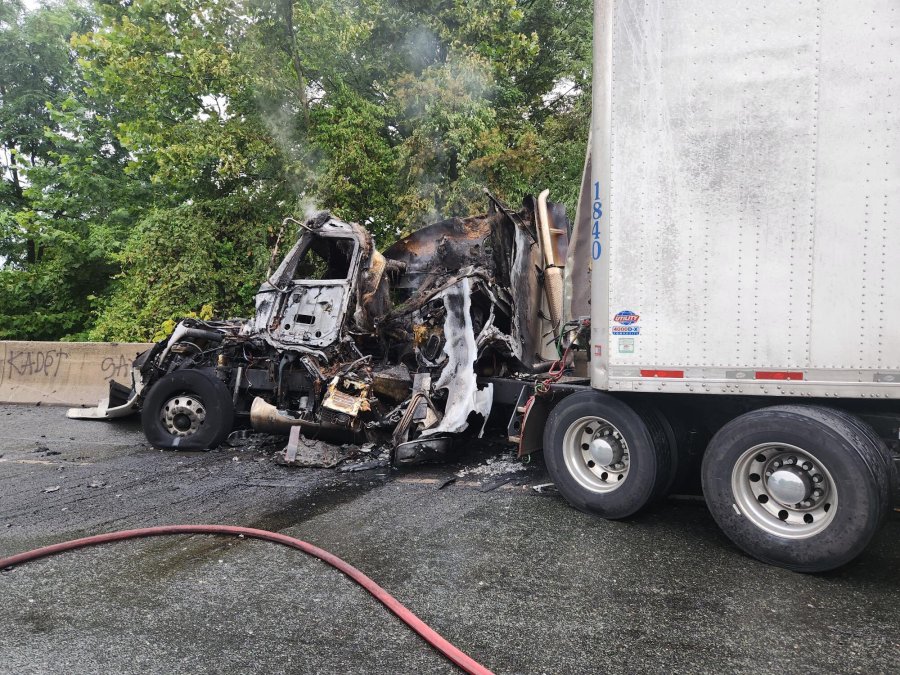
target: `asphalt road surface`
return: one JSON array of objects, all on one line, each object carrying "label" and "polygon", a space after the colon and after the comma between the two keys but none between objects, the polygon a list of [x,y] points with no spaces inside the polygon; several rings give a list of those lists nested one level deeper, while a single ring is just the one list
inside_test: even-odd
[{"label": "asphalt road surface", "polygon": [[[571,510],[559,496],[531,489],[547,479],[539,464],[526,467],[506,457],[493,458],[501,447],[472,451],[460,464],[394,471],[384,468],[354,473],[283,467],[272,462],[272,448],[248,446],[204,453],[159,452],[147,446],[136,423],[66,421],[60,408],[0,405],[0,556],[88,534],[135,527],[179,523],[235,524],[279,531],[320,545],[360,568],[456,645],[497,673],[768,672],[900,672],[900,518],[896,512],[863,556],[841,571],[812,577],[770,567],[745,557],[718,531],[701,500],[672,499],[628,522],[608,522]],[[222,673],[451,673],[455,669],[364,592],[331,568],[298,552],[262,542],[197,536],[120,543],[61,555],[0,573],[0,671],[7,673]]]}]

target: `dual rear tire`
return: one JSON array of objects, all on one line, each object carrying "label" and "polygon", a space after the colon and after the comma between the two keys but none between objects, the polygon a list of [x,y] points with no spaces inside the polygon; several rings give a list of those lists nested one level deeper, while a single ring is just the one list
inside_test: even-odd
[{"label": "dual rear tire", "polygon": [[[729,421],[715,434],[704,455],[701,472],[704,497],[716,523],[739,548],[762,561],[802,572],[817,572],[837,568],[852,560],[868,545],[889,511],[895,477],[890,451],[870,426],[846,412],[818,406],[787,405],[754,410]],[[562,496],[576,508],[611,519],[628,518],[667,494],[683,462],[672,428],[664,416],[647,404],[630,405],[604,392],[586,391],[568,396],[551,412],[544,435],[544,455],[549,472]]]},{"label": "dual rear tire", "polygon": [[801,572],[820,572],[840,567],[860,555],[876,533],[890,508],[894,473],[890,452],[871,427],[855,417],[841,411],[817,406],[788,405],[758,409],[730,421],[713,437],[702,463],[702,486],[709,509],[721,529],[743,551],[763,561]]}]

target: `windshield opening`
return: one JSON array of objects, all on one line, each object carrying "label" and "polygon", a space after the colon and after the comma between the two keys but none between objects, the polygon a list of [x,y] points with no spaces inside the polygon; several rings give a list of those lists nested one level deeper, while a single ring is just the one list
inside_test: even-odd
[{"label": "windshield opening", "polygon": [[353,239],[316,237],[311,242],[295,269],[294,280],[345,280],[349,277],[351,264],[355,243]]}]

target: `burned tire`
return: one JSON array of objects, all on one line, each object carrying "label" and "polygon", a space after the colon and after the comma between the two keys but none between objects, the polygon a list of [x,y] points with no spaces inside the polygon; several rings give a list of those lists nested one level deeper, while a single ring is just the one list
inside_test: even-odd
[{"label": "burned tire", "polygon": [[234,410],[230,392],[211,370],[177,370],[160,378],[152,387],[144,400],[142,412],[142,425],[146,438],[155,447],[167,449],[207,449],[216,447],[224,441],[233,426]]},{"label": "burned tire", "polygon": [[816,406],[778,406],[749,412],[729,422],[713,438],[705,455],[702,468],[703,490],[711,513],[725,534],[741,549],[760,560],[801,572],[821,572],[842,566],[860,554],[876,533],[889,509],[891,494],[890,455],[886,445],[866,423],[845,413]]},{"label": "burned tire", "polygon": [[569,503],[579,509],[611,519],[619,519],[629,517],[664,494],[673,477],[673,451],[660,417],[651,410],[629,405],[607,394],[593,390],[570,395],[558,404],[550,414],[544,434],[544,456],[549,471],[558,490]]}]

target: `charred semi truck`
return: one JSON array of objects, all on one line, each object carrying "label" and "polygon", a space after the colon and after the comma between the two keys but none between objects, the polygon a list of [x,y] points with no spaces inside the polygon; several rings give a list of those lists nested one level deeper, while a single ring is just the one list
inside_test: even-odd
[{"label": "charred semi truck", "polygon": [[546,201],[546,191],[536,200],[528,197],[518,212],[489,195],[493,207],[487,215],[446,220],[420,229],[379,253],[366,229],[323,212],[303,223],[287,219],[300,230],[296,243],[257,291],[255,316],[249,320],[211,321],[183,319],[169,337],[135,359],[131,387],[112,383],[109,397],[96,409],[70,409],[72,418],[114,418],[140,411],[147,440],[160,448],[203,449],[218,446],[238,423],[266,432],[302,431],[305,437],[336,441],[367,441],[389,445],[396,465],[444,458],[454,438],[480,435],[494,405],[494,385],[480,378],[547,372],[558,359],[562,280],[561,267],[554,263],[564,257],[567,225],[564,208]]},{"label": "charred semi truck", "polygon": [[110,417],[141,409],[147,437],[161,447],[207,447],[221,441],[242,415],[260,429],[302,428],[305,434],[386,440],[397,464],[442,457],[459,435],[479,435],[487,418],[509,407],[508,434],[522,456],[541,451],[559,492],[575,507],[608,518],[628,518],[673,490],[698,481],[717,524],[740,548],[761,560],[800,571],[822,571],[843,565],[864,550],[897,499],[900,421],[900,132],[899,21],[893,0],[832,0],[742,5],[704,1],[596,0],[594,22],[593,121],[581,196],[573,224],[543,194],[514,211],[495,199],[488,215],[424,227],[379,255],[364,229],[324,215],[301,225],[298,243],[259,291],[254,320],[222,323],[183,321],[173,335],[136,360],[132,388],[120,387],[101,408],[72,415]]}]

